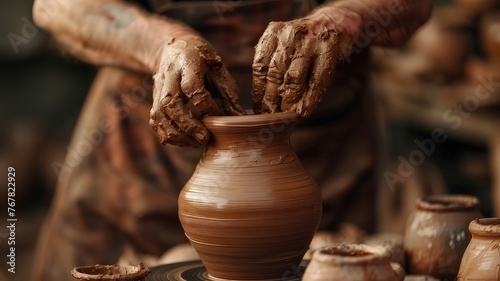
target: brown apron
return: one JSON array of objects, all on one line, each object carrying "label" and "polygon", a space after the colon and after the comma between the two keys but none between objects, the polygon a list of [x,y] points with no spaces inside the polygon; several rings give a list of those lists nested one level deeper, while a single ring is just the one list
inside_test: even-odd
[{"label": "brown apron", "polygon": [[[36,280],[68,280],[70,270],[76,265],[104,264],[115,263],[122,252],[125,244],[132,244],[137,252],[159,255],[176,244],[187,242],[177,217],[177,195],[192,173],[201,153],[201,149],[181,148],[169,145],[163,147],[148,124],[151,101],[152,80],[150,76],[104,66],[99,72],[82,111],[71,142],[65,164],[59,167],[60,178],[52,208],[39,238],[34,274]],[[374,228],[375,198],[374,172],[376,144],[372,102],[368,90],[367,51],[351,58],[351,62],[338,66],[333,82],[313,116],[298,125],[292,136],[292,144],[302,162],[321,187],[324,200],[324,211],[321,228],[335,230],[340,223],[352,222],[369,231]],[[253,48],[270,21],[284,21],[305,15],[313,6],[308,1],[199,1],[195,3],[175,2],[151,3],[157,12],[184,21],[195,28],[212,43],[239,84],[245,106],[250,108],[249,99]],[[227,6],[214,6],[217,2]]]}]

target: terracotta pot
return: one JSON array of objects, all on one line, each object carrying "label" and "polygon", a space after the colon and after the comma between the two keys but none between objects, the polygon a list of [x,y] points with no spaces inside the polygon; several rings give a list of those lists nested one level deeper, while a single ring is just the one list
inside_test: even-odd
[{"label": "terracotta pot", "polygon": [[278,113],[276,114],[237,116],[218,116],[208,117],[202,120],[211,133],[211,138],[193,175],[180,193],[179,202],[179,216],[186,234],[211,276],[222,279],[239,280],[262,280],[279,278],[292,267],[298,266],[318,226],[322,210],[321,194],[316,183],[305,171],[291,147],[289,140],[291,132],[297,120],[295,113]]},{"label": "terracotta pot", "polygon": [[99,265],[76,267],[71,271],[71,275],[75,278],[79,280],[83,280],[87,281],[96,280],[119,281],[142,281],[150,272],[150,270],[142,264],[137,265],[139,266],[130,266],[108,265]]},{"label": "terracotta pot", "polygon": [[429,275],[444,280],[455,280],[459,269],[461,258],[471,238],[470,234],[467,230],[470,221],[481,216],[478,209],[479,206],[478,199],[472,196],[462,195],[433,195],[417,200],[416,209],[409,217],[405,234],[404,244],[408,267],[409,274],[416,274]]},{"label": "terracotta pot", "polygon": [[500,11],[492,11],[485,14],[481,17],[480,30],[481,39],[484,50],[488,56],[495,64],[500,65]]},{"label": "terracotta pot", "polygon": [[360,244],[344,244],[336,246],[321,248],[314,252],[312,260],[307,267],[302,280],[305,281],[383,281],[404,281],[405,275],[403,268],[398,264],[389,262],[390,255],[382,246],[371,246]]},{"label": "terracotta pot", "polygon": [[473,220],[469,226],[469,230],[472,234],[472,238],[463,256],[458,276],[458,280],[483,280],[485,281],[500,280],[499,270],[500,264],[500,218],[485,218]]}]

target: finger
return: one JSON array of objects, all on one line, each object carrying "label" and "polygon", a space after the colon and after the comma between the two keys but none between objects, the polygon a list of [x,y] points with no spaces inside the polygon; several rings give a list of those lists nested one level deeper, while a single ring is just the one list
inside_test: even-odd
[{"label": "finger", "polygon": [[268,67],[270,63],[277,46],[278,41],[276,35],[281,24],[277,22],[271,22],[259,41],[255,49],[255,54],[252,66],[253,73],[252,78],[252,97],[254,106],[254,110],[257,114],[262,112],[262,101],[264,97],[267,80]]},{"label": "finger", "polygon": [[281,102],[281,95],[280,90],[284,89],[279,87],[284,83],[284,76],[290,63],[293,52],[294,51],[293,44],[289,46],[285,46],[282,42],[292,42],[284,38],[285,40],[278,42],[278,46],[271,60],[268,71],[267,76],[267,83],[266,83],[264,96],[262,102],[262,112],[267,113],[272,113],[277,111]]},{"label": "finger", "polygon": [[309,50],[310,50],[309,44],[305,44],[300,49],[296,51],[284,78],[284,89],[281,95],[282,99],[281,104],[281,111],[295,111],[298,103],[301,99],[308,87],[306,85],[308,76],[312,67],[311,63],[312,61]]},{"label": "finger", "polygon": [[169,117],[176,125],[180,131],[184,132],[188,135],[193,137],[201,144],[205,144],[209,140],[210,135],[207,129],[199,120],[194,117],[192,113],[187,107],[184,103],[183,99],[179,94],[163,105],[164,111]]},{"label": "finger", "polygon": [[324,48],[324,50],[315,60],[310,79],[309,80],[309,89],[297,106],[297,112],[300,117],[309,117],[317,105],[321,100],[322,96],[335,68],[339,55],[334,52],[331,47],[329,48]]},{"label": "finger", "polygon": [[180,131],[172,120],[170,120],[168,116],[164,114],[160,111],[156,111],[152,116],[151,114],[150,124],[153,128],[153,129],[157,134],[162,144],[170,144],[180,146],[188,146],[196,148],[202,145],[192,137]]},{"label": "finger", "polygon": [[269,66],[267,77],[267,82],[264,96],[262,104],[262,112],[270,113],[280,111],[281,98],[285,88],[283,83],[285,74],[286,73],[291,61],[297,47],[303,46],[304,35],[308,34],[308,27],[299,21],[295,21],[284,26],[283,27],[278,35],[278,44]]},{"label": "finger", "polygon": [[202,115],[221,115],[221,111],[217,104],[212,98],[210,94],[205,87],[204,78],[205,69],[199,69],[194,71],[190,70],[184,71],[182,76],[181,85],[180,83],[181,89],[184,94],[191,102]]},{"label": "finger", "polygon": [[239,100],[239,90],[236,82],[233,78],[228,71],[224,65],[218,70],[211,72],[210,77],[213,80],[215,88],[217,89],[219,95],[222,100],[222,105],[225,112],[230,115],[246,115],[245,111]]},{"label": "finger", "polygon": [[181,75],[172,73],[160,73],[155,76],[158,86],[155,90],[155,98],[151,112],[152,126],[158,134],[162,143],[170,143],[182,146],[185,145],[179,142],[185,140],[187,146],[194,146],[193,142],[196,138],[197,146],[204,143],[209,139],[209,134],[207,130],[197,119],[193,118],[192,112],[188,110],[184,103],[180,85]]}]

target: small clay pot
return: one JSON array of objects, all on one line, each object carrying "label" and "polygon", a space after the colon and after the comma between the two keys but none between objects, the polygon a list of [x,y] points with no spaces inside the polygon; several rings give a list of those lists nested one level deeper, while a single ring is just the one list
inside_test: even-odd
[{"label": "small clay pot", "polygon": [[485,218],[473,220],[469,226],[469,230],[472,234],[472,238],[463,256],[458,275],[458,280],[499,280],[499,274],[500,256],[499,252],[500,246],[500,218]]},{"label": "small clay pot", "polygon": [[95,280],[118,281],[143,281],[146,276],[150,273],[149,269],[141,263],[137,266],[130,266],[108,265],[98,265],[100,264],[89,266],[76,267],[71,271],[71,275],[75,278],[79,280],[86,281]]},{"label": "small clay pot", "polygon": [[481,17],[480,28],[480,34],[482,43],[484,50],[489,58],[495,62],[495,64],[500,64],[500,11],[492,11],[487,13]]},{"label": "small clay pot", "polygon": [[402,281],[405,277],[404,269],[398,264],[389,262],[390,255],[383,247],[377,246],[370,246],[362,244],[344,244],[336,246],[321,248],[314,252],[312,260],[307,267],[302,279],[304,281]]},{"label": "small clay pot", "polygon": [[417,200],[416,209],[409,217],[405,233],[404,245],[408,266],[407,268],[410,274],[429,275],[442,280],[455,280],[458,273],[462,256],[466,248],[470,241],[471,237],[467,229],[470,222],[474,219],[481,217],[479,210],[479,203],[476,197],[464,195],[434,195],[426,197]]}]

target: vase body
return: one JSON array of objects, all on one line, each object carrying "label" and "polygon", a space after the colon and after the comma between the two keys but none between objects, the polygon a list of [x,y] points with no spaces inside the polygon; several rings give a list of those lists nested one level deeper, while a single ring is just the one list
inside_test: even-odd
[{"label": "vase body", "polygon": [[472,221],[469,226],[469,230],[472,235],[472,238],[463,256],[458,275],[458,280],[462,281],[473,280],[492,281],[500,280],[500,218],[486,218]]},{"label": "vase body", "polygon": [[472,196],[460,195],[433,195],[417,200],[416,209],[409,217],[405,233],[404,245],[407,261],[408,270],[410,274],[429,275],[442,280],[455,280],[459,269],[462,256],[466,248],[470,241],[471,237],[468,231],[468,225],[472,220],[480,217],[478,199]]},{"label": "vase body", "polygon": [[371,246],[360,244],[343,244],[337,246],[321,248],[315,251],[302,279],[304,281],[404,281],[405,275],[403,268],[398,264],[389,262],[390,255],[382,246]]},{"label": "vase body", "polygon": [[179,196],[179,217],[186,235],[199,255],[210,276],[222,279],[235,280],[265,280],[280,279],[285,272],[294,266],[298,266],[309,245],[320,221],[322,209],[321,194],[315,181],[307,174],[291,147],[289,141],[291,132],[296,122],[296,115],[292,113],[279,113],[264,115],[228,116],[207,117],[202,121],[211,133],[211,137],[193,175],[184,187]]}]

